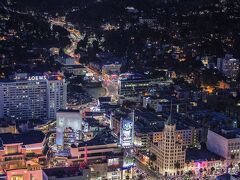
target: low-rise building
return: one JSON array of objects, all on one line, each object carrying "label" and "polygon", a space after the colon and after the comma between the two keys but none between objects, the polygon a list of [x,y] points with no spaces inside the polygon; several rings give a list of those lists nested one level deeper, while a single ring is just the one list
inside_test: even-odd
[{"label": "low-rise building", "polygon": [[77,75],[85,75],[87,72],[86,66],[85,68],[84,66],[79,64],[80,65],[63,65],[61,68],[62,71],[66,73]]},{"label": "low-rise building", "polygon": [[212,171],[219,172],[225,171],[225,163],[224,159],[220,156],[205,149],[190,148],[186,150],[186,155],[185,170],[186,172],[190,171],[196,174],[202,173],[207,175],[212,173]]},{"label": "low-rise building", "polygon": [[67,163],[71,166],[76,166],[84,162],[84,163],[88,164],[91,170],[91,176],[95,177],[96,178],[101,174],[102,179],[103,178],[110,178],[121,179],[121,173],[120,168],[122,168],[123,164],[123,152],[121,146],[120,148],[117,142],[117,139],[113,137],[110,133],[106,131],[101,131],[103,132],[98,133],[94,138],[88,141],[78,144],[78,146],[74,145],[70,148],[70,155],[67,159]]},{"label": "low-rise building", "polygon": [[90,180],[90,169],[81,169],[78,167],[55,167],[57,168],[53,168],[43,169],[42,171],[42,175],[44,180],[53,180],[57,179],[62,180]]},{"label": "low-rise building", "polygon": [[84,169],[77,167],[55,167],[57,168],[40,169],[36,170],[24,169],[16,169],[7,171],[7,179],[10,180],[90,180],[90,169],[88,168]]},{"label": "low-rise building", "polygon": [[46,141],[45,134],[44,134],[40,131],[29,131],[29,132],[18,134],[6,133],[0,134],[0,169],[6,171],[6,170],[17,169],[26,168],[29,164],[33,167],[41,167],[45,163],[47,151],[46,146]]},{"label": "low-rise building", "polygon": [[224,158],[228,160],[235,159],[240,159],[240,129],[234,128],[229,129],[225,128],[218,131],[216,131],[208,130],[207,142],[207,146],[208,150],[215,153]]},{"label": "low-rise building", "polygon": [[172,104],[170,98],[164,98],[153,96],[146,96],[144,97],[143,98],[143,107],[145,108],[149,108],[155,110],[157,112],[170,112],[171,107],[172,105],[172,111],[178,113],[186,113],[187,109],[187,105],[186,101],[182,101],[176,100],[172,101]]}]

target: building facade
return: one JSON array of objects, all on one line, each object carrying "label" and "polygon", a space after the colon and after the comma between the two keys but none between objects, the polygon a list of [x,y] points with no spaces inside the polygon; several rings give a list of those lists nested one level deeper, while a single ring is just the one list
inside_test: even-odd
[{"label": "building facade", "polygon": [[45,134],[44,134],[40,131],[28,131],[30,132],[20,134],[16,134],[6,133],[0,134],[0,169],[1,171],[5,171],[15,169],[27,168],[30,165],[31,168],[40,168],[42,164],[44,164],[46,157],[46,149],[45,151],[46,141]]},{"label": "building facade", "polygon": [[155,143],[152,144],[150,148],[150,153],[155,155],[156,156],[156,160],[151,162],[154,169],[160,173],[160,174],[168,176],[173,176],[183,174],[185,161],[185,157],[186,153],[185,148],[183,144],[183,140],[178,134],[176,131],[176,123],[175,123],[170,115],[165,125],[163,132],[163,138],[159,142]]},{"label": "building facade", "polygon": [[56,132],[56,145],[62,147],[70,146],[72,144],[76,144],[80,139],[81,141],[82,125],[82,112],[77,110],[64,110],[66,111],[60,110],[62,111],[57,112]]},{"label": "building facade", "polygon": [[236,80],[237,76],[239,72],[239,66],[240,64],[239,59],[234,59],[232,55],[226,55],[225,58],[219,58],[217,61],[217,67],[226,77]]},{"label": "building facade", "polygon": [[46,120],[51,119],[55,119],[57,110],[66,108],[67,94],[67,90],[66,83],[64,77],[60,74],[49,73],[45,73],[40,76],[28,76],[27,74],[21,75],[17,75],[13,78],[7,81],[0,82],[0,118],[9,117],[13,119],[21,120],[25,119],[44,119]]},{"label": "building facade", "polygon": [[139,94],[139,93],[143,93],[148,90],[150,83],[150,81],[142,76],[142,75],[137,74],[125,73],[126,74],[121,74],[118,81],[118,95],[129,96],[135,96]]},{"label": "building facade", "polygon": [[215,131],[208,130],[207,143],[207,147],[209,151],[213,152],[226,159],[227,160],[236,159],[240,159],[240,130],[238,129],[222,129],[222,130],[218,132],[213,132]]}]

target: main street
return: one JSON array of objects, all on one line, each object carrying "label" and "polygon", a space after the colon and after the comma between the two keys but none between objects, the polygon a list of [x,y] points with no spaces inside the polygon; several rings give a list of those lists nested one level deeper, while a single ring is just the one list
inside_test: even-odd
[{"label": "main street", "polygon": [[163,179],[165,178],[158,175],[153,171],[147,167],[147,166],[142,163],[141,162],[141,161],[136,158],[135,159],[135,164],[137,169],[139,169],[147,174],[146,178],[149,180],[156,180]]}]

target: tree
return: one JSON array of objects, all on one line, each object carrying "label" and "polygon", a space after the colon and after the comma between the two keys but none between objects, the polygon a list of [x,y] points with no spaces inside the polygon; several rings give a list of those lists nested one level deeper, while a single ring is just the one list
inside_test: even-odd
[{"label": "tree", "polygon": [[214,167],[211,167],[211,171],[212,173],[216,170],[215,169]]},{"label": "tree", "polygon": [[193,173],[190,169],[186,174],[190,177],[191,175],[192,177]]},{"label": "tree", "polygon": [[156,161],[157,158],[155,154],[152,153],[150,156],[150,161]]},{"label": "tree", "polygon": [[88,41],[87,36],[85,36],[83,40],[79,41],[77,46],[77,50],[84,49],[86,49]]},{"label": "tree", "polygon": [[180,168],[180,164],[179,161],[176,161],[174,164],[174,168],[179,169]]}]

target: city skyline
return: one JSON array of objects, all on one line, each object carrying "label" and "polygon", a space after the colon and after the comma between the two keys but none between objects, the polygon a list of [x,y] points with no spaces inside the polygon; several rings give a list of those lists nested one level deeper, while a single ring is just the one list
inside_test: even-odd
[{"label": "city skyline", "polygon": [[112,180],[231,180],[240,178],[240,48],[240,25],[239,20],[240,2],[233,0],[86,0],[21,0],[1,0],[0,5],[0,179],[13,180],[46,180],[54,179],[101,180],[105,179]]}]

